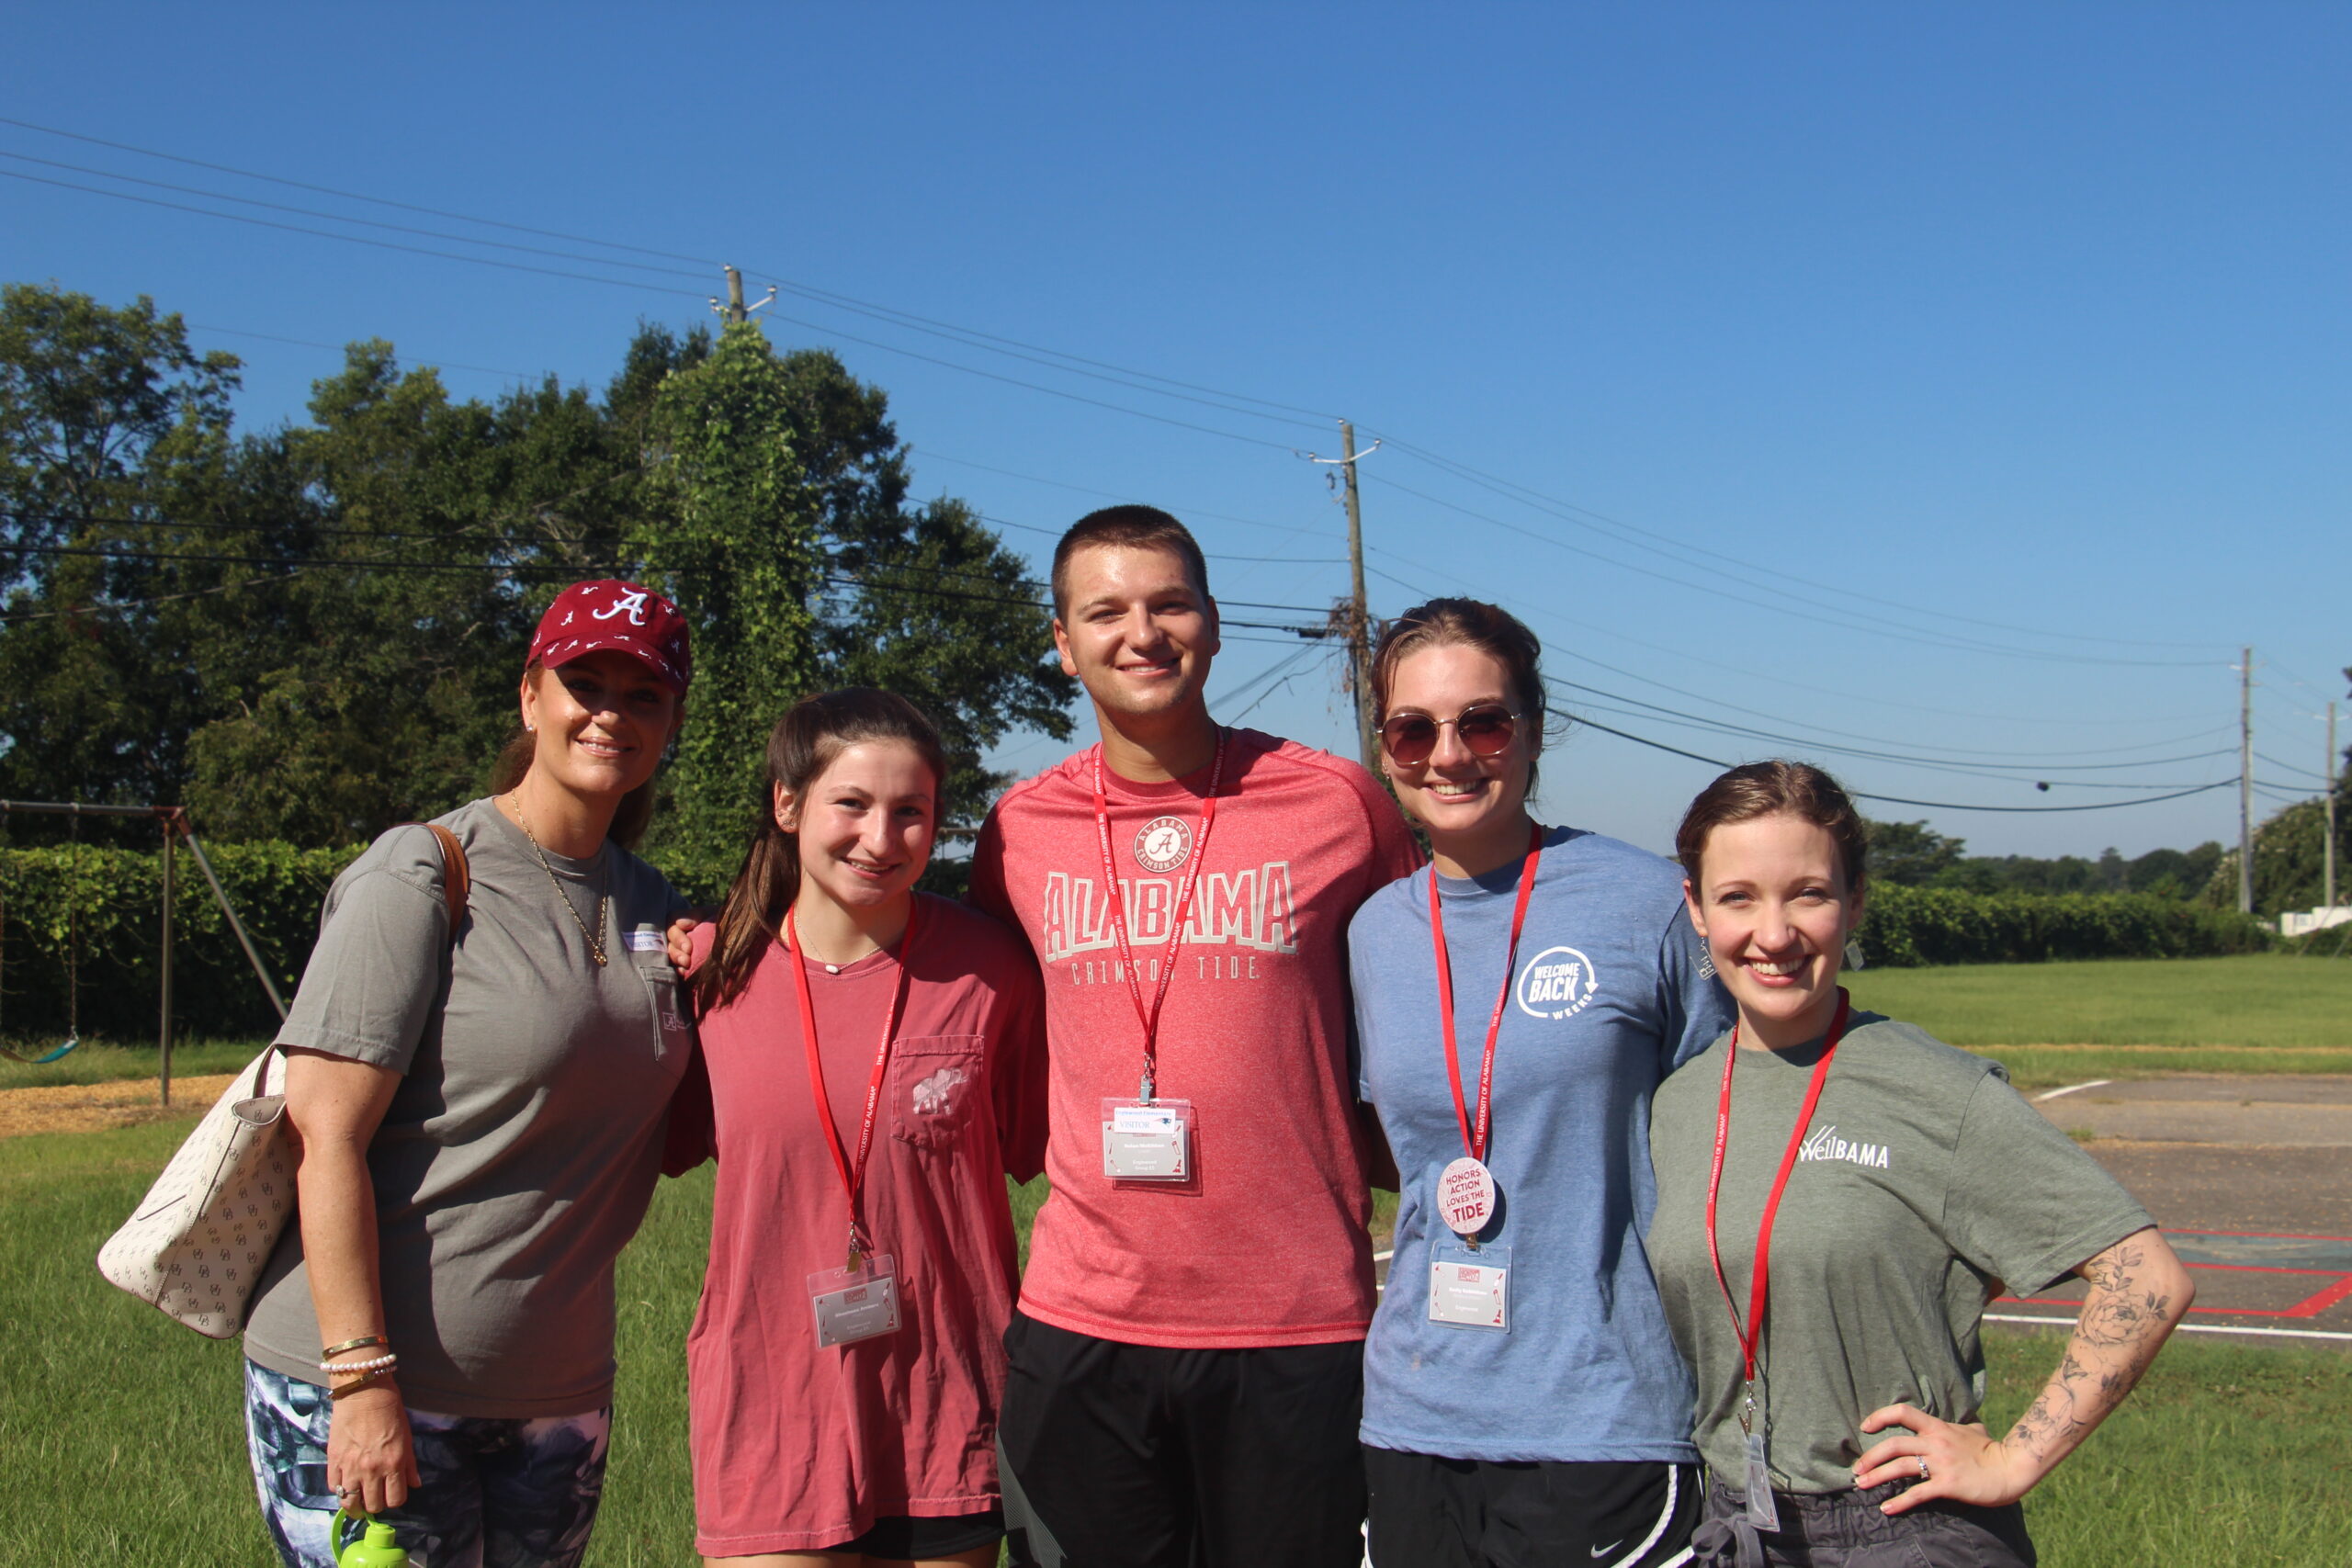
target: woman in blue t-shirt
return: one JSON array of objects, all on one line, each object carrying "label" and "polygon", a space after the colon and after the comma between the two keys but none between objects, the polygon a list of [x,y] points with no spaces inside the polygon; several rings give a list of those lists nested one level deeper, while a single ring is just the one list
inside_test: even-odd
[{"label": "woman in blue t-shirt", "polygon": [[1646,1140],[1651,1094],[1665,1076],[1728,1027],[1732,1011],[1682,914],[1679,872],[1668,861],[1581,829],[1540,827],[1528,811],[1546,717],[1537,638],[1508,613],[1478,601],[1442,598],[1405,613],[1381,640],[1373,675],[1385,773],[1430,842],[1435,865],[1383,889],[1360,908],[1349,931],[1363,1100],[1375,1107],[1401,1178],[1391,1272],[1367,1342],[1363,1424],[1373,1562],[1469,1568],[1538,1561],[1645,1568],[1680,1560],[1700,1505],[1690,1430],[1691,1385],[1672,1341],[1640,1241],[1654,1199]]}]

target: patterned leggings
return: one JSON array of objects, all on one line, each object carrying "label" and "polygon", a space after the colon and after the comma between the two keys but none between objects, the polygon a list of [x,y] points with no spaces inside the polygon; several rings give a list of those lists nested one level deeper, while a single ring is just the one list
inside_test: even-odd
[{"label": "patterned leggings", "polygon": [[[611,1409],[574,1416],[546,1418],[466,1417],[408,1410],[421,1484],[401,1507],[378,1517],[393,1527],[414,1568],[575,1568],[584,1553],[601,1495],[611,1420]],[[326,1390],[247,1362],[244,1367],[247,1438],[264,1521],[284,1568],[334,1568],[328,1538],[338,1505],[326,1484],[325,1457],[332,1407]]]}]

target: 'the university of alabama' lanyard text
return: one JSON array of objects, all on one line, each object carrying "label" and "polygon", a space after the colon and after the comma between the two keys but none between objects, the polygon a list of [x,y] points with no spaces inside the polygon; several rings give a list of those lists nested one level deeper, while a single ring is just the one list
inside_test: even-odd
[{"label": "'the university of alabama' lanyard text", "polygon": [[1491,1128],[1492,1083],[1499,1028],[1511,993],[1516,955],[1540,864],[1544,832],[1540,825],[1531,824],[1530,842],[1519,879],[1501,984],[1486,1036],[1476,1095],[1475,1125],[1462,1088],[1453,1004],[1453,987],[1436,871],[1430,869],[1430,909],[1442,1043],[1450,1086],[1465,1148],[1471,1159],[1484,1163]]},{"label": "'the university of alabama' lanyard text", "polygon": [[1746,1399],[1740,1416],[1743,1431],[1753,1434],[1758,1359],[1768,1299],[1770,1244],[1778,1209],[1820,1099],[1826,1078],[1848,1021],[1850,998],[1841,986],[1836,1010],[1821,1055],[1812,1070],[1806,1094],[1762,1212],[1753,1261],[1749,1308],[1744,1326],[1722,1265],[1717,1240],[1717,1207],[1729,1135],[1733,1071],[1740,1048],[1736,1025],[1727,1052],[1721,1088],[1705,1216],[1711,1259],[1742,1351]]},{"label": "'the university of alabama' lanyard text", "polygon": [[907,963],[915,937],[921,900],[913,900],[900,942],[895,980],[868,1085],[854,1162],[846,1154],[834,1122],[824,1081],[812,994],[792,911],[787,909],[784,924],[802,1027],[814,1106],[848,1201],[850,1269],[858,1269],[862,1256],[874,1250],[860,1216],[859,1198],[874,1140],[880,1100],[899,1015],[908,987]]},{"label": "'the university of alabama' lanyard text", "polygon": [[1143,1034],[1143,1065],[1139,1099],[1148,1105],[1155,1100],[1157,1029],[1175,968],[1174,962],[1203,867],[1216,815],[1227,746],[1227,732],[1219,729],[1207,795],[1203,803],[1201,821],[1174,910],[1155,997],[1147,1009],[1126,921],[1125,904],[1111,843],[1107,791],[1102,750],[1098,745],[1093,761],[1093,801],[1105,882],[1105,895],[1130,993]]}]

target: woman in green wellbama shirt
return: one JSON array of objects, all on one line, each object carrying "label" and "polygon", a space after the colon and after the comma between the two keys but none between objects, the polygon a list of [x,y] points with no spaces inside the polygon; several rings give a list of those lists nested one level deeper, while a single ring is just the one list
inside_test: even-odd
[{"label": "woman in green wellbama shirt", "polygon": [[[1941,1044],[1917,1029],[1852,1007],[1837,981],[1842,953],[1863,908],[1865,848],[1862,820],[1835,780],[1810,765],[1772,761],[1731,770],[1697,797],[1677,835],[1690,914],[1740,1012],[1736,1028],[1664,1084],[1654,1100],[1652,1149],[1659,1198],[1646,1244],[1673,1334],[1696,1374],[1696,1440],[1713,1473],[1694,1561],[1724,1568],[1998,1567],[2035,1562],[2018,1500],[2094,1429],[2135,1384],[2189,1304],[2193,1286],[2147,1214],[2109,1176],[2013,1090],[1997,1065]],[[2063,1361],[2028,1413],[1997,1440],[1983,1426],[1982,1312],[2006,1287],[2034,1292],[2072,1273],[2090,1289]]]}]

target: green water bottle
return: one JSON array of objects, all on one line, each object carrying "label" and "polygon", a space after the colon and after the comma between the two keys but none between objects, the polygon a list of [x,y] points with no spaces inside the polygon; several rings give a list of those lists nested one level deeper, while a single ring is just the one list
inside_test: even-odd
[{"label": "green water bottle", "polygon": [[[355,1516],[345,1511],[339,1511],[331,1526],[330,1540],[337,1568],[407,1568],[410,1554],[396,1543],[393,1527],[367,1516]],[[354,1529],[346,1537],[346,1523]]]}]

